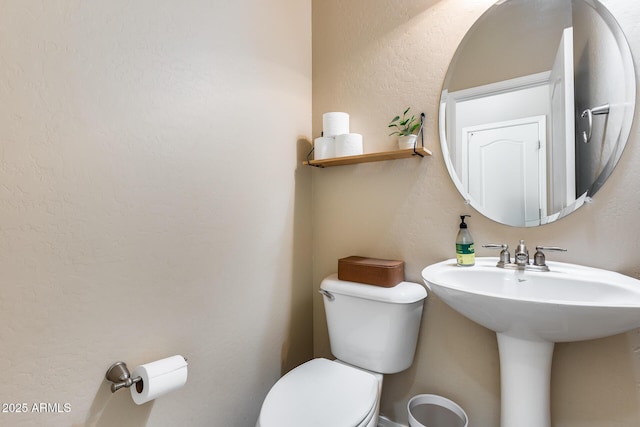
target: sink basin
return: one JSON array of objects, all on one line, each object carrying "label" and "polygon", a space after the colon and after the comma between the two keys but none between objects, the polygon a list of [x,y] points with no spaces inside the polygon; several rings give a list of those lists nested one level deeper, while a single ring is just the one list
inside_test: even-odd
[{"label": "sink basin", "polygon": [[555,342],[575,341],[598,338],[623,332],[640,327],[640,281],[621,274],[605,270],[557,262],[548,262],[550,272],[525,271],[496,268],[497,258],[477,258],[474,267],[457,267],[455,259],[432,265],[423,270],[423,277],[428,287],[441,299],[457,311],[474,321],[496,332],[522,338],[544,340]]},{"label": "sink basin", "polygon": [[477,323],[496,332],[500,357],[501,387],[501,427],[550,427],[550,410],[549,406],[551,365],[554,343],[598,338],[628,331],[640,327],[640,281],[611,271],[557,262],[547,262],[550,272],[524,271],[496,267],[499,258],[479,257],[473,267],[458,267],[454,259],[431,265],[423,270],[422,275],[427,287],[452,308]]}]

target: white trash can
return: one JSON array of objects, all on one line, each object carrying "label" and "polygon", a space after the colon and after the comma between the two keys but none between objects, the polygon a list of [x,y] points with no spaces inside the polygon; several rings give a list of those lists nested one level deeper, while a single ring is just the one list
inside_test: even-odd
[{"label": "white trash can", "polygon": [[412,397],[407,406],[408,410],[409,426],[412,427],[468,427],[468,417],[464,410],[454,402],[441,396],[430,394],[423,394]]}]

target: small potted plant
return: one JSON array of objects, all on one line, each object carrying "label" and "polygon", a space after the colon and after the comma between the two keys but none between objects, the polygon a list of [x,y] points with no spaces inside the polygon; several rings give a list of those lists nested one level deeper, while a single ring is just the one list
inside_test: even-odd
[{"label": "small potted plant", "polygon": [[412,115],[407,117],[408,112],[409,114],[410,106],[403,112],[402,117],[397,116],[392,119],[388,126],[389,128],[396,129],[388,136],[398,135],[398,145],[399,149],[409,149],[414,148],[418,136],[413,133],[420,127],[419,119]]}]

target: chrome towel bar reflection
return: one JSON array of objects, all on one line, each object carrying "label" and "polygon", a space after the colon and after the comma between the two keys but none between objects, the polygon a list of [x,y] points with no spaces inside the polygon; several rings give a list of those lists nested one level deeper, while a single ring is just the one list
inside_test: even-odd
[{"label": "chrome towel bar reflection", "polygon": [[592,135],[593,123],[593,115],[600,115],[609,114],[610,107],[608,103],[594,108],[584,110],[581,115],[581,119],[582,118],[588,117],[588,126],[587,131],[583,131],[583,142],[588,143],[591,139]]}]

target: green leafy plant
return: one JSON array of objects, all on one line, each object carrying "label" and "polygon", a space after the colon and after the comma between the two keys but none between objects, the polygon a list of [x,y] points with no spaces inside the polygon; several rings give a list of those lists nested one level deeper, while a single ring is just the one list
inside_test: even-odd
[{"label": "green leafy plant", "polygon": [[390,128],[395,128],[395,131],[389,134],[389,136],[395,135],[402,136],[411,135],[419,128],[420,124],[419,119],[412,115],[409,118],[407,115],[410,109],[410,106],[403,112],[402,117],[396,116],[392,119],[388,126]]}]

